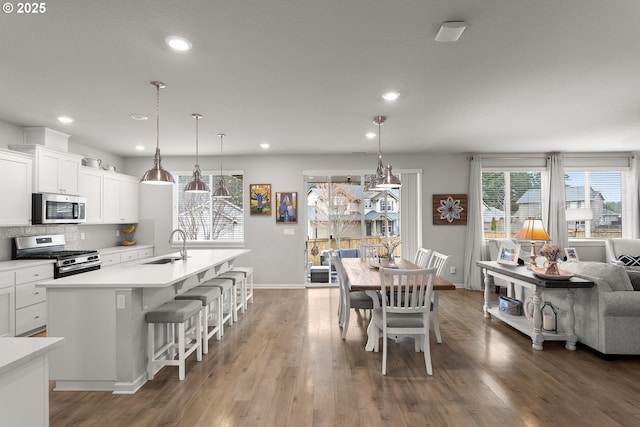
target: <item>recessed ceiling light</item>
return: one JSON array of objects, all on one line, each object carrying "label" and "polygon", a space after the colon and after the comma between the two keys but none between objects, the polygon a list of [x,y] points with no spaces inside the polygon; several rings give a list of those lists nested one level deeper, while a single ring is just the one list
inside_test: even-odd
[{"label": "recessed ceiling light", "polygon": [[260,146],[262,149],[268,149],[270,146],[270,144],[266,143],[261,143]]},{"label": "recessed ceiling light", "polygon": [[387,100],[388,101],[394,101],[398,98],[400,94],[397,92],[388,92],[382,95],[383,99]]},{"label": "recessed ceiling light", "polygon": [[74,122],[74,119],[70,117],[65,116],[61,116],[57,118],[59,122],[67,124]]},{"label": "recessed ceiling light", "polygon": [[372,139],[376,137],[376,133],[372,132],[369,132],[365,134],[366,138],[371,139]]},{"label": "recessed ceiling light", "polygon": [[466,28],[466,22],[462,21],[456,22],[444,22],[441,26],[435,38],[436,41],[443,42],[454,42],[458,40]]},{"label": "recessed ceiling light", "polygon": [[134,114],[133,114],[129,116],[134,120],[141,121],[148,120],[148,117],[144,115]]},{"label": "recessed ceiling light", "polygon": [[176,36],[169,36],[165,38],[165,42],[172,48],[179,51],[189,51],[192,47],[192,43],[188,40],[182,37]]},{"label": "recessed ceiling light", "polygon": [[136,148],[135,149],[139,151],[141,151],[145,149],[145,146],[138,145],[134,147]]}]

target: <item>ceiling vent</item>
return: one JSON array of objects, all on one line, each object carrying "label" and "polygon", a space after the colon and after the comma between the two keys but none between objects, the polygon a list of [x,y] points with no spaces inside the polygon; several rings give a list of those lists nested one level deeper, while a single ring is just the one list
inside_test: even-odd
[{"label": "ceiling vent", "polygon": [[436,41],[441,42],[453,42],[458,41],[462,34],[466,28],[466,22],[462,21],[452,21],[448,22],[444,22],[441,26],[435,38]]}]

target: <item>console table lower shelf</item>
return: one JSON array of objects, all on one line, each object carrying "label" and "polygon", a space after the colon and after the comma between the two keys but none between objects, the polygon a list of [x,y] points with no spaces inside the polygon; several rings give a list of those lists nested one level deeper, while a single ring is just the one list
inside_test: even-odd
[{"label": "console table lower shelf", "polygon": [[[559,331],[556,333],[547,332],[541,329],[537,333],[533,322],[529,321],[525,316],[515,316],[500,312],[498,307],[491,307],[488,309],[489,317],[485,313],[485,318],[495,317],[524,334],[532,338],[532,347],[538,350],[542,350],[542,341],[566,341],[566,348],[569,350],[575,350],[577,338],[574,333],[563,331]],[[539,348],[536,347],[535,337],[540,336],[542,337]]]},{"label": "console table lower shelf", "polygon": [[[573,278],[561,281],[546,280],[536,276],[524,266],[514,267],[505,267],[495,261],[480,261],[476,263],[483,270],[485,283],[483,312],[485,318],[495,317],[532,338],[532,348],[536,350],[543,350],[543,341],[566,341],[565,349],[576,351],[577,336],[575,334],[574,300],[575,288],[588,288],[595,286],[593,282],[579,278]],[[498,307],[491,304],[490,289],[494,277],[502,279],[511,284],[510,293],[515,292],[515,287],[528,289],[532,290],[533,322],[529,321],[526,317],[510,315],[499,311]],[[566,304],[566,317],[563,329],[553,333],[543,331],[542,327],[541,302],[541,292],[562,291],[566,292],[565,300]]]}]

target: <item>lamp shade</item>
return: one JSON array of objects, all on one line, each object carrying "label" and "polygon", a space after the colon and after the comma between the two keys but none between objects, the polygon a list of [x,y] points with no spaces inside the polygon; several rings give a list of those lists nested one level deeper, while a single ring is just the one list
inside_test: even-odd
[{"label": "lamp shade", "polygon": [[175,181],[171,173],[164,169],[161,164],[160,150],[157,146],[156,151],[154,158],[154,167],[146,171],[141,180],[142,184],[165,185],[172,185]]},{"label": "lamp shade", "polygon": [[539,241],[547,241],[552,240],[544,228],[543,224],[541,219],[528,218],[524,223],[520,231],[516,237],[518,239],[524,240]]}]

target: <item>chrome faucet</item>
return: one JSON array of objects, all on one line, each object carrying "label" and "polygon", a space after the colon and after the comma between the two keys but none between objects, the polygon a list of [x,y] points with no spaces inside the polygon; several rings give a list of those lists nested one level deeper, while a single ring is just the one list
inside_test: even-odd
[{"label": "chrome faucet", "polygon": [[169,241],[170,244],[173,244],[173,238],[176,233],[177,233],[181,234],[181,236],[183,240],[183,244],[181,249],[180,247],[180,255],[183,260],[186,260],[187,256],[186,241],[187,237],[185,232],[181,229],[177,228],[179,229],[174,229],[171,233]]}]

